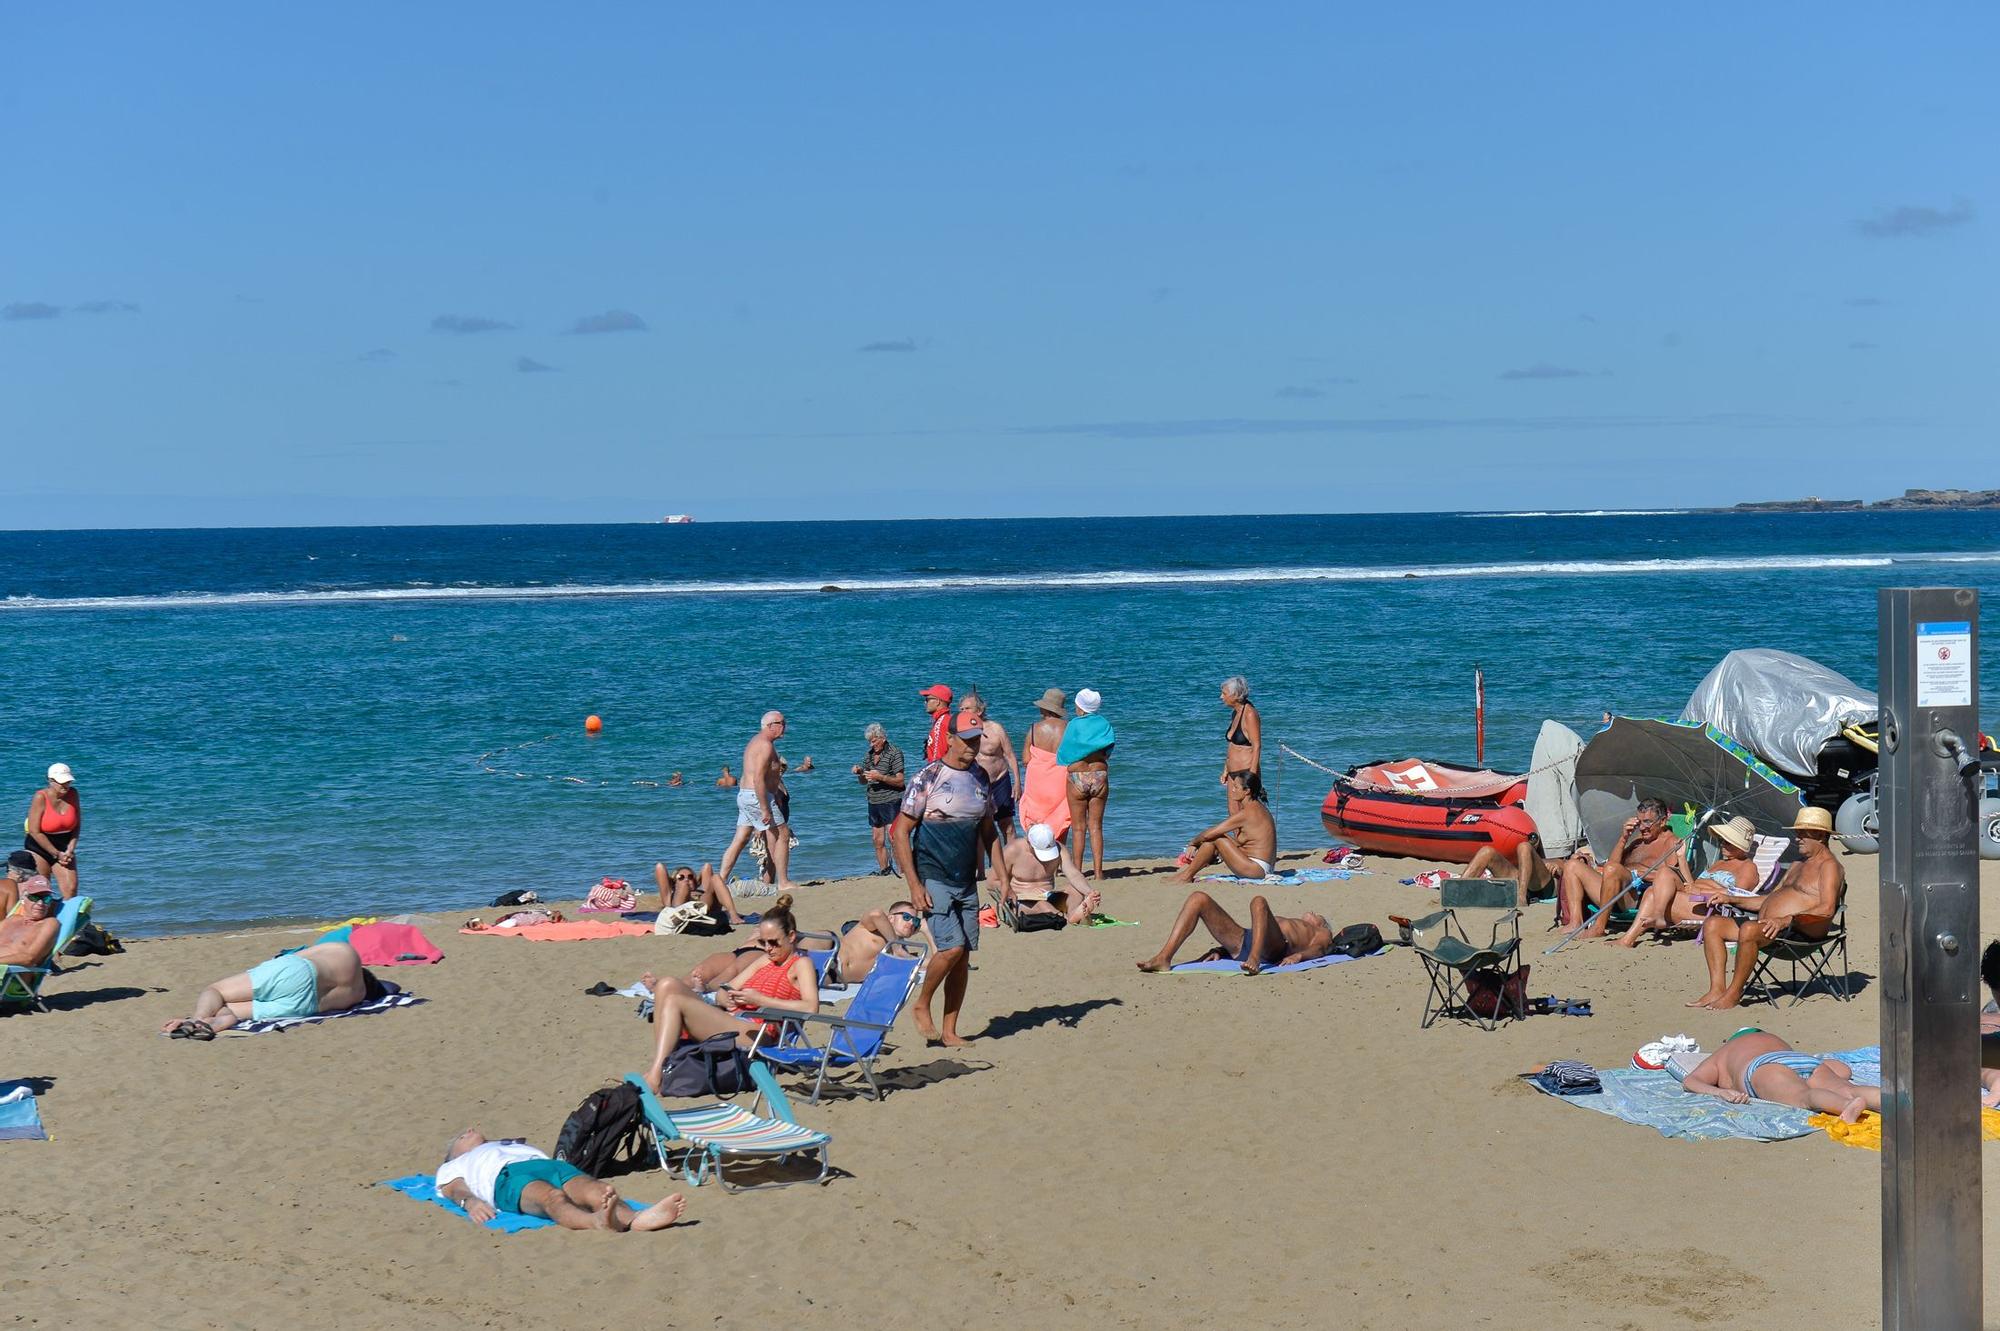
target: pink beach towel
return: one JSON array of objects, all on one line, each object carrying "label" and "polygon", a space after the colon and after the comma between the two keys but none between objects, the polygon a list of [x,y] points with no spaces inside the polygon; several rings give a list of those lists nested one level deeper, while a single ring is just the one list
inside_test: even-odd
[{"label": "pink beach towel", "polygon": [[651,936],[654,932],[654,924],[628,921],[585,920],[531,925],[508,929],[478,929],[462,928],[459,932],[479,936],[524,938],[533,941],[569,941],[627,936]]},{"label": "pink beach towel", "polygon": [[415,926],[395,923],[376,923],[353,927],[348,938],[365,966],[432,964],[442,959],[444,954]]}]

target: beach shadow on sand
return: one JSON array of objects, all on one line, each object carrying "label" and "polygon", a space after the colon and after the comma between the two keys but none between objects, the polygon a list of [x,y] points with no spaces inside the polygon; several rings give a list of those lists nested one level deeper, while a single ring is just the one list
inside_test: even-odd
[{"label": "beach shadow on sand", "polygon": [[42,996],[51,1012],[71,1011],[100,1003],[120,1001],[168,992],[162,988],[143,988],[131,986],[111,986],[96,989],[80,990],[58,990],[45,992]]},{"label": "beach shadow on sand", "polygon": [[993,1018],[981,1033],[980,1039],[1001,1038],[1052,1024],[1074,1029],[1079,1025],[1083,1017],[1100,1008],[1124,1005],[1119,998],[1093,998],[1065,1004],[1049,1004],[1023,1009]]},{"label": "beach shadow on sand", "polygon": [[[968,1062],[953,1057],[940,1057],[927,1063],[876,1071],[876,1076],[885,1097],[892,1092],[915,1090],[976,1073],[992,1070],[993,1064]],[[822,1088],[820,1097],[823,1103],[871,1099],[865,1082],[844,1079],[839,1082],[829,1082]],[[834,1174],[842,1173],[836,1168]]]}]

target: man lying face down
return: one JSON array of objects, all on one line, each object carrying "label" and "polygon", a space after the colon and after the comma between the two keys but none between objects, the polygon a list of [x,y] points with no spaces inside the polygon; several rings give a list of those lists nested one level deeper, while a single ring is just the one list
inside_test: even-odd
[{"label": "man lying face down", "polygon": [[263,962],[250,970],[217,981],[202,990],[189,1017],[167,1021],[160,1029],[173,1037],[205,1041],[244,1022],[303,1017],[346,1010],[383,993],[380,983],[362,965],[355,949],[347,942],[322,942]]}]

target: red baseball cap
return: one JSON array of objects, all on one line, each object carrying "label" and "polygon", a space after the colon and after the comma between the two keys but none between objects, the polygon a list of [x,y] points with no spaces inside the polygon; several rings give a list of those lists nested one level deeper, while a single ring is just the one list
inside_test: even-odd
[{"label": "red baseball cap", "polygon": [[947,704],[953,700],[953,692],[949,687],[940,683],[929,686],[921,690],[919,696],[926,697],[933,697]]}]

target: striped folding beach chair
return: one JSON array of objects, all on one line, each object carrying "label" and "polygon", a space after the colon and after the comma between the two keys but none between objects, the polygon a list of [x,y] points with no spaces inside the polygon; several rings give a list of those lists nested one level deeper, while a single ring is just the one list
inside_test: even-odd
[{"label": "striped folding beach chair", "polygon": [[[752,1109],[726,1102],[670,1112],[639,1076],[627,1074],[626,1080],[639,1090],[643,1114],[662,1168],[672,1174],[677,1165],[691,1185],[698,1186],[712,1173],[727,1191],[768,1189],[804,1182],[821,1182],[827,1178],[830,1135],[799,1125],[783,1092],[768,1068],[753,1064],[751,1073],[759,1093]],[[724,1166],[729,1160],[779,1164],[795,1156],[818,1156],[819,1168],[817,1175],[749,1184],[732,1182]]]}]

